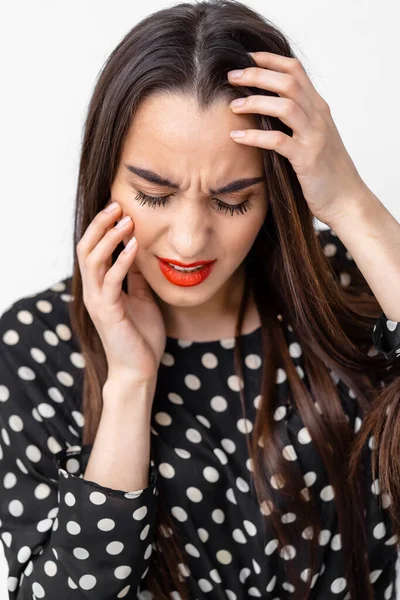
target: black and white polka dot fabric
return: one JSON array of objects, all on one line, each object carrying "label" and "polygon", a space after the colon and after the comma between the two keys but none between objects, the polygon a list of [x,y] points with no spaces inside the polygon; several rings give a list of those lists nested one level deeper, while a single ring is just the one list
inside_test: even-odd
[{"label": "black and white polka dot fabric", "polygon": [[[254,597],[277,600],[290,599],[295,587],[285,576],[285,565],[297,555],[303,562],[302,581],[308,577],[306,558],[312,529],[306,528],[298,545],[279,548],[272,528],[263,529],[269,507],[257,503],[252,477],[252,465],[247,450],[245,432],[251,433],[260,401],[260,377],[263,363],[260,328],[244,336],[246,416],[242,414],[239,393],[241,383],[234,373],[233,339],[189,343],[169,337],[159,372],[151,426],[152,441],[149,486],[142,490],[114,490],[83,479],[92,445],[81,445],[83,421],[81,401],[84,361],[68,320],[71,279],[66,279],[43,291],[15,302],[0,318],[0,439],[1,538],[9,569],[7,586],[11,600],[48,598],[52,600],[136,598],[150,599],[146,578],[153,552],[159,551],[153,541],[157,492],[161,490],[184,541],[185,562],[180,564],[181,575],[187,578],[192,599],[242,600]],[[348,597],[333,491],[309,433],[290,401],[285,370],[280,365],[276,375],[277,401],[274,418],[283,443],[283,457],[303,472],[305,499],[312,493],[323,516],[323,529],[319,537],[321,556],[318,571],[312,574],[313,598],[328,600]],[[372,480],[367,469],[366,486],[370,575],[376,599],[395,599],[395,564],[398,544],[388,514],[389,498],[380,491],[379,480]],[[400,324],[388,321],[382,313],[374,332],[376,349],[394,360],[400,360]],[[353,430],[359,430],[362,419],[353,392],[331,371]],[[309,387],[300,344],[291,326],[279,316],[292,360],[305,383]],[[341,243],[330,231],[324,231],[320,241],[331,256]],[[286,528],[296,520],[296,514],[288,512],[281,519]],[[285,483],[277,472],[270,481],[276,490]],[[374,441],[371,437],[367,451],[369,457]],[[180,600],[176,591],[171,597]]]}]

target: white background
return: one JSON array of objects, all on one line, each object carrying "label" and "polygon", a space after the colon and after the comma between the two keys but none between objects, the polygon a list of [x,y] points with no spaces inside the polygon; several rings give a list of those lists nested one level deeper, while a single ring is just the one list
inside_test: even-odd
[{"label": "white background", "polygon": [[[1,267],[0,314],[18,298],[44,289],[71,273],[73,208],[83,120],[96,78],[106,58],[125,34],[146,14],[174,4],[155,0],[141,4],[132,1],[70,0],[67,4],[48,0],[9,2],[0,2],[0,58],[2,90],[0,97],[1,218],[0,253]],[[327,101],[346,146],[365,182],[400,222],[400,153],[398,17],[399,9],[396,1],[338,0],[331,2],[316,0],[255,0],[246,2],[274,23],[287,35],[318,91]],[[5,583],[7,568],[0,547],[0,599],[7,598]]]}]

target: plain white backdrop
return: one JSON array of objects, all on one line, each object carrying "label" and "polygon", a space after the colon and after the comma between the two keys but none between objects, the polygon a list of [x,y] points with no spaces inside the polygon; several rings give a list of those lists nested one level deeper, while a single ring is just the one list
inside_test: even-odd
[{"label": "plain white backdrop", "polygon": [[[141,4],[132,1],[74,0],[64,3],[49,0],[9,2],[0,2],[0,56],[2,91],[0,96],[1,212],[0,258],[1,264],[0,314],[18,298],[45,289],[71,273],[74,200],[83,121],[95,81],[107,57],[124,35],[144,16],[175,3],[155,0]],[[287,35],[318,91],[327,101],[345,144],[362,178],[396,218],[400,222],[400,153],[398,16],[399,9],[396,1],[338,0],[331,2],[316,0],[251,0],[246,3],[268,18]],[[7,599],[6,583],[7,567],[0,547],[0,600]]]}]

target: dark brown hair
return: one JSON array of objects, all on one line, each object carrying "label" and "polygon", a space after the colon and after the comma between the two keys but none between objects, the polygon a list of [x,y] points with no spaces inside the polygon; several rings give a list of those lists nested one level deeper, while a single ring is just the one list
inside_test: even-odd
[{"label": "dark brown hair", "polygon": [[[269,209],[265,221],[245,261],[247,282],[236,328],[235,370],[243,382],[240,336],[249,290],[252,286],[261,320],[264,363],[260,393],[262,400],[258,411],[251,442],[247,434],[248,449],[253,461],[255,485],[260,504],[275,530],[281,547],[297,537],[306,524],[314,528],[308,583],[302,582],[295,559],[290,561],[291,581],[296,586],[295,599],[308,598],[318,554],[318,534],[321,528],[311,488],[309,502],[304,499],[304,480],[297,466],[282,457],[282,445],[273,416],[276,399],[276,370],[281,364],[287,374],[291,402],[299,413],[325,466],[334,490],[348,585],[352,598],[372,599],[364,528],[361,460],[363,445],[372,429],[376,437],[382,486],[394,499],[389,509],[400,531],[400,521],[394,510],[400,503],[400,461],[389,459],[400,455],[399,361],[391,369],[382,355],[370,354],[372,330],[381,310],[368,285],[355,268],[350,286],[342,287],[315,234],[313,218],[290,162],[275,151],[263,151]],[[82,281],[76,254],[76,246],[96,214],[106,205],[119,162],[123,143],[139,103],[149,94],[161,92],[193,95],[202,110],[221,98],[227,101],[250,94],[278,95],[255,88],[232,86],[227,79],[228,70],[256,65],[247,52],[264,50],[296,59],[287,39],[279,29],[257,12],[234,0],[213,1],[184,3],[151,14],[132,28],[109,56],[96,83],[85,123],[76,200],[72,289],[75,301],[70,304],[71,325],[79,339],[86,363],[83,393],[84,432],[83,443],[93,443],[101,414],[103,386],[107,376],[107,364],[102,344],[83,302]],[[171,591],[176,590],[187,599],[185,580],[177,565],[185,561],[178,533],[158,493],[156,539],[148,576],[149,588],[157,599],[169,599]],[[369,413],[357,437],[347,421],[330,368],[354,391],[354,402]],[[311,392],[306,387],[290,356],[278,314],[293,327],[300,341]],[[280,130],[290,135],[292,131],[277,118],[257,115],[258,127],[268,130]],[[282,529],[277,499],[283,512],[294,511],[299,518],[289,528]],[[277,490],[272,488],[270,477],[278,473],[285,485]],[[114,261],[122,249],[120,244],[113,256]],[[171,535],[164,537],[169,526]],[[318,398],[319,411],[313,399]],[[245,413],[242,388],[241,401]]]}]

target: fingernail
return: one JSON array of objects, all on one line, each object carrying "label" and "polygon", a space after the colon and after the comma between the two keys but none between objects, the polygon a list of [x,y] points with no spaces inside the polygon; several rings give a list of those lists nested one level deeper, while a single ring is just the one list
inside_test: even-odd
[{"label": "fingernail", "polygon": [[131,217],[129,216],[125,216],[124,218],[119,221],[118,222],[115,226],[115,228],[120,228],[126,225],[131,219]]},{"label": "fingernail", "polygon": [[234,107],[238,107],[243,105],[245,101],[245,99],[243,98],[238,98],[240,99],[236,99],[231,102],[230,106]]},{"label": "fingernail", "polygon": [[118,204],[117,202],[114,202],[112,203],[104,209],[104,213],[105,212],[109,213],[113,211],[117,208]]},{"label": "fingernail", "polygon": [[134,247],[137,242],[136,238],[134,237],[132,237],[130,241],[127,244],[124,249],[124,251],[128,252],[130,250]]},{"label": "fingernail", "polygon": [[243,70],[234,70],[232,71],[231,71],[227,74],[229,75],[231,79],[236,79],[240,78],[243,73]]}]

